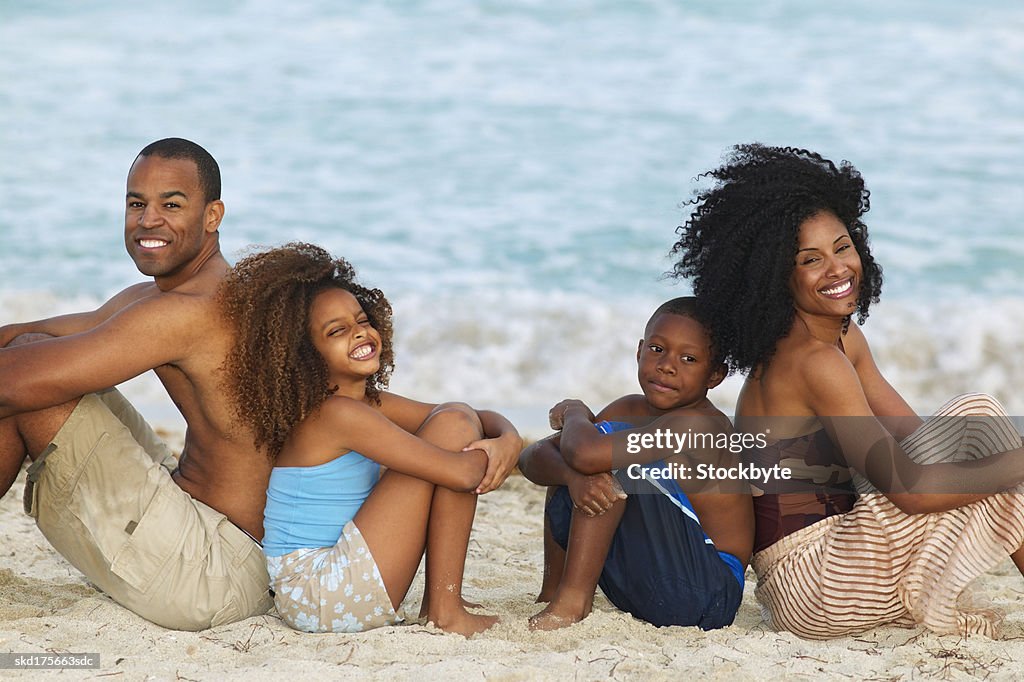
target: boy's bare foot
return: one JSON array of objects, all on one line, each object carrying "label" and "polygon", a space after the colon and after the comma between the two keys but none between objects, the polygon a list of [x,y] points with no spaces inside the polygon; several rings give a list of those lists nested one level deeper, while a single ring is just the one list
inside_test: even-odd
[{"label": "boy's bare foot", "polygon": [[496,624],[499,620],[497,616],[484,615],[468,613],[464,610],[459,610],[446,617],[437,617],[430,620],[434,625],[445,632],[461,634],[466,637],[487,630]]},{"label": "boy's bare foot", "polygon": [[531,630],[538,630],[545,631],[565,628],[582,620],[588,616],[591,609],[587,608],[570,607],[553,600],[545,609],[529,618],[528,625]]}]

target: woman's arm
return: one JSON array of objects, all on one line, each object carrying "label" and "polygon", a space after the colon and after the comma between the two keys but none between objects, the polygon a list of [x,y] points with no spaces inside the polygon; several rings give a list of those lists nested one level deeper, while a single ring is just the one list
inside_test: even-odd
[{"label": "woman's arm", "polygon": [[384,413],[359,401],[343,397],[332,397],[327,399],[317,414],[308,418],[316,421],[302,430],[308,441],[311,436],[323,443],[323,448],[335,451],[354,450],[388,468],[461,492],[474,490],[479,484],[487,468],[488,459],[486,453],[479,449],[456,452],[445,450],[417,437],[389,419]]},{"label": "woman's arm", "polygon": [[895,439],[902,440],[911,434],[923,423],[921,419],[884,377],[876,365],[864,334],[857,325],[852,325],[843,340],[847,355],[856,370],[863,392],[872,412]]},{"label": "woman's arm", "polygon": [[1024,449],[1016,449],[973,461],[947,462],[923,465],[912,461],[892,435],[877,419],[860,384],[859,374],[847,358],[835,349],[822,348],[811,352],[801,364],[801,376],[793,378],[805,389],[808,405],[823,423],[829,436],[842,452],[848,464],[862,474],[900,509],[910,514],[950,510],[974,502],[1024,481]]}]

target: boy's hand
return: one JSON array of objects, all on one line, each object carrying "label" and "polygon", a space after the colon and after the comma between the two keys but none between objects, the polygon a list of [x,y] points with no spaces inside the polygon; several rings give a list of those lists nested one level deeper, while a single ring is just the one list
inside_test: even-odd
[{"label": "boy's hand", "polygon": [[566,399],[555,405],[549,412],[549,422],[552,429],[557,430],[561,430],[564,424],[567,412],[571,410],[579,410],[583,411],[587,420],[593,422],[595,417],[591,410],[580,400],[572,399]]},{"label": "boy's hand", "polygon": [[488,438],[475,441],[466,446],[463,451],[478,449],[482,450],[487,454],[488,464],[484,477],[474,492],[480,495],[494,490],[502,485],[518,461],[519,455],[522,449],[522,440],[517,434],[505,434],[496,438]]},{"label": "boy's hand", "polygon": [[627,496],[617,480],[610,473],[600,473],[592,475],[582,475],[574,476],[568,484],[569,493],[575,508],[588,516],[594,516],[601,515],[617,502],[626,499]]}]

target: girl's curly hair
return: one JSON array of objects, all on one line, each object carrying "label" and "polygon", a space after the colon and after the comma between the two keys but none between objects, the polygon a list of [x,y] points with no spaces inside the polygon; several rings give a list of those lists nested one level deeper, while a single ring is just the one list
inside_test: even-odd
[{"label": "girl's curly hair", "polygon": [[713,188],[697,192],[689,204],[696,205],[689,219],[675,231],[681,236],[670,253],[681,254],[670,275],[692,278],[699,313],[732,370],[749,371],[769,361],[779,340],[789,332],[796,312],[789,284],[795,264],[800,224],[822,211],[832,212],[846,227],[862,262],[863,276],[857,304],[858,323],[865,322],[870,304],[879,300],[883,272],[869,251],[867,228],[860,218],[870,208],[869,195],[859,172],[845,160],[839,166],[806,149],[770,147],[755,143],[735,146],[722,166],[699,176],[715,179]]},{"label": "girl's curly hair", "polygon": [[238,262],[220,286],[219,299],[223,314],[236,331],[236,344],[224,364],[225,382],[233,400],[235,415],[254,430],[256,447],[266,448],[271,459],[276,459],[294,426],[315,411],[338,386],[329,386],[327,365],[312,343],[309,328],[309,311],[316,295],[327,288],[336,287],[354,294],[381,338],[380,366],[377,372],[366,379],[366,396],[379,404],[379,391],[387,386],[394,364],[392,340],[392,308],[381,291],[357,284],[353,267],[344,259],[333,259],[326,250],[311,244],[295,242],[281,247],[250,255]]}]

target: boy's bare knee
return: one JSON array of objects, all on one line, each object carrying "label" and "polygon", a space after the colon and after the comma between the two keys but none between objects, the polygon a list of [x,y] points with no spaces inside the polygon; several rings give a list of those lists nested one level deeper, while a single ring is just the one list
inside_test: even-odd
[{"label": "boy's bare knee", "polygon": [[6,347],[12,347],[49,339],[54,337],[48,334],[42,333],[25,333],[17,336],[8,343]]}]

